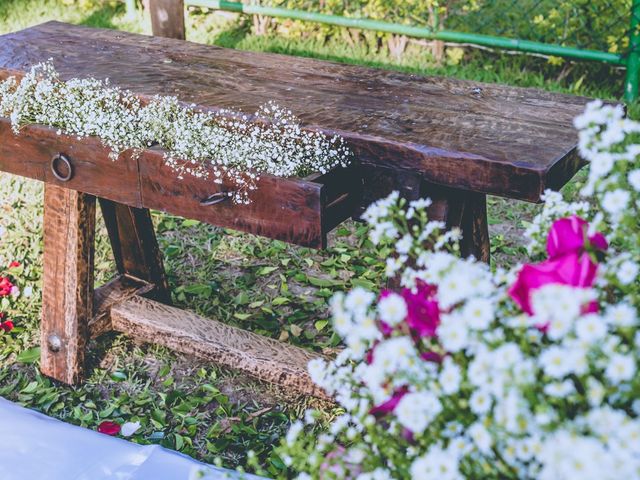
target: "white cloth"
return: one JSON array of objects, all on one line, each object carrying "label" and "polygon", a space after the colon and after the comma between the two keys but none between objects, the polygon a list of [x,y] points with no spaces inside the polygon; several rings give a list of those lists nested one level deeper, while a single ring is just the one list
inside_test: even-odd
[{"label": "white cloth", "polygon": [[154,445],[144,446],[59,421],[0,398],[0,480],[189,480],[196,471],[200,470],[208,472],[202,480],[235,479],[257,479],[260,477],[240,474],[200,463],[182,454]]}]

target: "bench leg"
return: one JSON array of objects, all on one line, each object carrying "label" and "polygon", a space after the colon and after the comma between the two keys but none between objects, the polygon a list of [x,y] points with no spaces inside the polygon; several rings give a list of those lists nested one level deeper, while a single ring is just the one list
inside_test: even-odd
[{"label": "bench leg", "polygon": [[488,230],[486,194],[467,192],[464,206],[462,219],[460,227],[463,234],[463,238],[461,244],[461,252],[463,256],[468,256],[472,255],[478,260],[486,263],[490,263],[490,239]]},{"label": "bench leg", "polygon": [[88,322],[92,315],[93,305],[93,270],[95,223],[95,197],[75,191],[47,184],[45,188],[44,227],[44,263],[41,329],[41,369],[44,374],[70,385],[81,380],[84,374],[84,353],[88,332]]},{"label": "bench leg", "polygon": [[364,192],[361,207],[353,218],[359,218],[360,214],[373,202],[388,195],[395,190],[399,191],[401,196],[409,200],[428,197],[434,202],[428,210],[429,219],[444,221],[449,229],[456,227],[461,229],[463,236],[461,244],[461,254],[466,257],[473,255],[476,259],[488,263],[490,259],[490,250],[486,206],[486,195],[478,193],[454,189],[426,182],[415,172],[390,169],[382,167],[364,169]]},{"label": "bench leg", "polygon": [[155,287],[150,296],[163,303],[170,304],[170,294],[162,260],[149,210],[131,207],[108,200],[100,198],[99,202],[109,236],[117,268],[119,273],[147,282]]},{"label": "bench leg", "polygon": [[490,240],[488,230],[486,203],[486,195],[473,192],[451,190],[433,186],[425,185],[421,189],[421,196],[431,198],[433,203],[428,212],[430,219],[445,221],[447,229],[458,228],[462,231],[462,239],[460,243],[461,254],[465,257],[473,256],[480,261],[488,263],[490,259]]}]

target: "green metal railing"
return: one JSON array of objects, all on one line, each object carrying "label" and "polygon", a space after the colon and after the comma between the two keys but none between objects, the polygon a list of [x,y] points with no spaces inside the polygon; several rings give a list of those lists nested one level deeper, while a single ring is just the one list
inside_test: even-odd
[{"label": "green metal railing", "polygon": [[640,34],[638,30],[640,22],[640,0],[634,0],[633,2],[631,15],[629,35],[629,49],[626,64],[627,70],[626,74],[624,98],[628,101],[633,101],[638,99],[640,75]]},{"label": "green metal railing", "polygon": [[629,47],[625,53],[614,53],[591,49],[587,49],[542,42],[451,30],[438,30],[423,26],[413,26],[363,18],[355,18],[277,7],[253,4],[244,4],[236,1],[218,0],[184,0],[185,5],[249,14],[313,22],[330,25],[389,33],[430,40],[439,40],[448,42],[473,44],[487,47],[554,56],[577,60],[599,62],[626,67],[624,99],[629,102],[638,99],[640,75],[640,0],[632,0],[628,31]]}]

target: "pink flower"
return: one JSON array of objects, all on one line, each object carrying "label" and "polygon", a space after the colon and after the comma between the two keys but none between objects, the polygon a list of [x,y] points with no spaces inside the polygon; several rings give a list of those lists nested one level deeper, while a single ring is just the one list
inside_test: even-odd
[{"label": "pink flower", "polygon": [[435,295],[437,290],[436,286],[420,282],[415,293],[410,289],[403,289],[402,295],[407,305],[407,317],[406,321],[409,327],[420,337],[435,337],[437,328],[440,321],[440,309]]},{"label": "pink flower", "polygon": [[[516,281],[509,290],[509,294],[516,304],[527,314],[532,315],[531,298],[531,293],[542,286],[550,284],[559,284],[587,288],[593,286],[596,276],[598,265],[587,252],[587,246],[591,246],[597,250],[605,250],[608,246],[605,237],[600,233],[587,237],[588,223],[583,219],[574,215],[554,222],[549,232],[547,243],[548,260],[537,264],[527,264],[523,266],[519,273]],[[591,303],[585,307],[585,312],[592,312],[597,311],[597,304]]]},{"label": "pink flower", "polygon": [[508,292],[511,297],[520,308],[529,315],[533,314],[531,306],[531,293],[542,286],[550,284],[559,284],[586,288],[592,286],[595,280],[597,270],[597,266],[586,253],[579,254],[571,253],[556,259],[552,259],[536,264],[527,264],[523,266],[519,273],[516,281],[511,287]]},{"label": "pink flower", "polygon": [[393,332],[393,327],[389,326],[386,322],[382,321],[380,323],[380,330],[382,334],[386,337],[390,337]]},{"label": "pink flower", "polygon": [[369,365],[373,363],[375,349],[380,342],[379,340],[376,340],[369,351],[366,352],[365,357],[365,362]]},{"label": "pink flower", "polygon": [[552,259],[569,253],[582,252],[586,250],[588,244],[599,250],[607,250],[608,244],[604,236],[598,232],[593,235],[587,237],[588,222],[573,214],[572,216],[557,220],[553,224],[548,234],[547,243],[547,251],[550,259]]},{"label": "pink flower", "polygon": [[394,392],[393,396],[388,400],[379,405],[372,408],[369,412],[371,415],[378,416],[382,416],[389,413],[393,412],[396,407],[400,401],[408,392],[407,387],[402,387]]},{"label": "pink flower", "polygon": [[119,424],[115,422],[111,421],[104,421],[98,426],[97,431],[106,435],[115,436],[119,433],[121,428]]}]

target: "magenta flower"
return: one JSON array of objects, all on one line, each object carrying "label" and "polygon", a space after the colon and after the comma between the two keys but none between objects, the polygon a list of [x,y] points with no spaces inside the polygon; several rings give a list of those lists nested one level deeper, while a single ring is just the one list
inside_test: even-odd
[{"label": "magenta flower", "polygon": [[[601,233],[597,233],[587,238],[586,231],[589,224],[583,219],[575,215],[555,221],[550,230],[547,241],[548,260],[537,264],[525,264],[519,272],[516,282],[510,288],[508,293],[517,305],[527,314],[532,315],[531,298],[531,293],[542,286],[550,284],[559,284],[585,288],[593,286],[596,276],[598,266],[586,251],[587,244],[598,250],[605,250],[608,246],[605,238]],[[592,303],[586,306],[585,312],[592,312],[597,311],[597,304]]]},{"label": "magenta flower", "polygon": [[608,244],[604,235],[598,232],[593,235],[587,237],[588,222],[573,214],[572,216],[555,221],[552,226],[548,234],[547,243],[547,250],[549,258],[553,259],[569,253],[582,252],[586,250],[586,242],[598,250],[607,250]]},{"label": "magenta flower", "polygon": [[432,351],[428,351],[420,354],[420,357],[424,360],[428,362],[438,363],[439,364],[443,362],[444,356],[436,352]]},{"label": "magenta flower", "polygon": [[517,279],[508,292],[511,297],[520,308],[529,315],[533,314],[531,303],[531,293],[542,286],[550,284],[559,284],[587,288],[593,285],[597,270],[597,266],[586,253],[579,254],[571,253],[556,259],[550,259],[538,264],[525,264],[520,271]]},{"label": "magenta flower", "polygon": [[393,412],[396,407],[400,401],[408,392],[407,387],[402,387],[394,392],[391,398],[383,403],[372,408],[369,412],[371,415],[378,416],[382,416],[389,413]]},{"label": "magenta flower", "polygon": [[437,290],[435,286],[420,282],[415,293],[408,289],[403,289],[402,295],[407,305],[407,317],[406,321],[409,327],[420,337],[435,337],[437,328],[440,322],[440,309],[435,295]]}]

